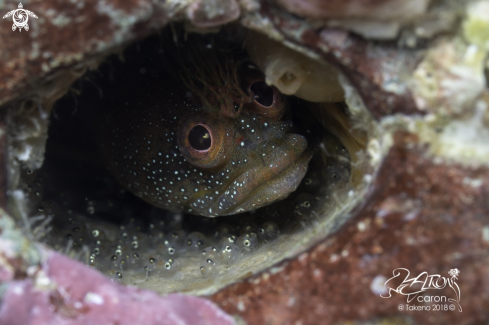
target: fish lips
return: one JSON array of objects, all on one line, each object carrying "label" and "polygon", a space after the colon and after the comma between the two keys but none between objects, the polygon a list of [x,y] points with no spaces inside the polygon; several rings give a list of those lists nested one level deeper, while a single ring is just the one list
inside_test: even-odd
[{"label": "fish lips", "polygon": [[313,155],[312,151],[307,150],[307,140],[303,136],[295,134],[288,134],[281,145],[268,155],[264,157],[262,162],[258,161],[254,166],[238,176],[234,180],[227,189],[215,202],[209,210],[209,217],[224,215],[231,215],[257,209],[268,205],[276,201],[284,199],[291,193],[296,190],[307,171],[309,162]]}]

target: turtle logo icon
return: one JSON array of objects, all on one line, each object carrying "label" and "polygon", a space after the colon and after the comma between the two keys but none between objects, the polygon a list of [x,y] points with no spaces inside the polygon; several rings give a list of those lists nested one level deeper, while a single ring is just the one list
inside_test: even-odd
[{"label": "turtle logo icon", "polygon": [[29,27],[27,23],[28,21],[28,16],[30,16],[37,19],[38,17],[32,12],[28,10],[23,9],[23,5],[19,2],[18,8],[7,13],[7,14],[3,16],[3,19],[13,16],[13,21],[12,30],[14,31],[18,28],[20,33],[23,27],[27,32],[29,29]]}]

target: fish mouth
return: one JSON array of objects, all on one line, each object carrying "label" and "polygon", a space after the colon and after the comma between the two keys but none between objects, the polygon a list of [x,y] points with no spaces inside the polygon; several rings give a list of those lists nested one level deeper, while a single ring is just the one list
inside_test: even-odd
[{"label": "fish mouth", "polygon": [[306,173],[308,168],[308,164],[313,155],[312,151],[307,150],[307,140],[303,136],[295,134],[288,134],[283,143],[271,153],[264,157],[263,163],[257,162],[255,166],[249,168],[243,173],[237,176],[227,189],[215,202],[209,210],[209,217],[235,214],[257,209],[268,205],[272,203],[285,198],[291,193],[296,190]]}]

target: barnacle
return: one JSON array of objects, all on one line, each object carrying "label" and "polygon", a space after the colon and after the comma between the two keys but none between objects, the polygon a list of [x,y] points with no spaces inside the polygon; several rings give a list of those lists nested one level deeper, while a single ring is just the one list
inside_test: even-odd
[{"label": "barnacle", "polygon": [[338,80],[338,72],[329,64],[320,60],[311,58],[303,54],[297,52],[263,35],[253,32],[249,32],[246,41],[246,48],[252,60],[264,71],[267,83],[275,86],[283,93],[289,95],[294,95],[305,100],[313,102],[338,102],[343,100],[344,96],[343,89]]},{"label": "barnacle", "polygon": [[[245,39],[251,60],[266,73],[267,80],[285,94],[291,95],[293,118],[299,133],[307,137],[310,149],[315,153],[308,172],[297,190],[283,201],[251,212],[233,216],[210,219],[165,211],[151,206],[120,187],[101,165],[99,156],[89,133],[90,108],[107,87],[118,87],[117,79],[111,80],[112,70],[139,69],[141,74],[151,73],[165,49],[157,35],[130,46],[116,55],[87,63],[53,78],[50,85],[46,85],[12,105],[9,111],[11,121],[9,132],[10,147],[9,172],[10,206],[19,223],[34,239],[85,263],[99,270],[116,281],[162,292],[179,291],[210,293],[227,284],[260,271],[283,259],[297,254],[339,228],[348,218],[350,210],[362,200],[383,154],[377,136],[378,128],[352,86],[331,66],[315,57],[308,57],[276,43],[265,48],[266,36],[250,33]],[[69,89],[69,85],[77,78],[76,95],[69,94],[58,100]],[[228,32],[245,35],[241,29],[233,25]]]}]

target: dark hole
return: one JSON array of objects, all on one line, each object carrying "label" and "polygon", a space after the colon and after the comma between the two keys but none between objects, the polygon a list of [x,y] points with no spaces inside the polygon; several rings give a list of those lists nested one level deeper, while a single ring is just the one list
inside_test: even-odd
[{"label": "dark hole", "polygon": [[25,103],[25,110],[26,112],[30,112],[35,108],[35,104],[33,100],[27,100]]},{"label": "dark hole", "polygon": [[273,103],[273,97],[274,93],[272,88],[265,83],[266,82],[258,81],[260,82],[255,82],[250,86],[250,90],[253,92],[254,96],[256,102],[263,106],[270,107]]},{"label": "dark hole", "polygon": [[189,143],[194,149],[199,150],[206,150],[210,148],[211,146],[211,139],[209,131],[204,127],[201,125],[197,125],[190,130],[188,137]]}]

